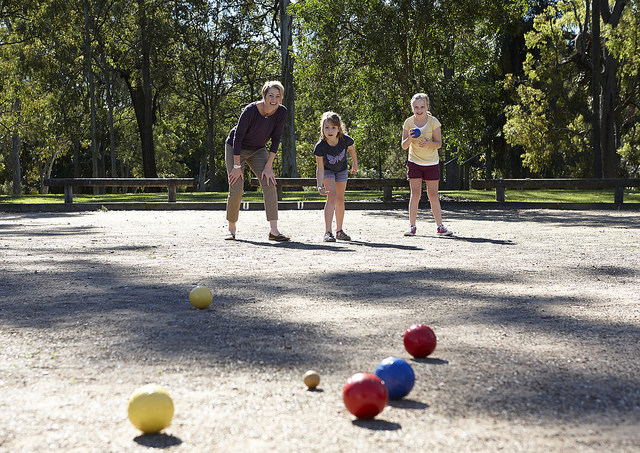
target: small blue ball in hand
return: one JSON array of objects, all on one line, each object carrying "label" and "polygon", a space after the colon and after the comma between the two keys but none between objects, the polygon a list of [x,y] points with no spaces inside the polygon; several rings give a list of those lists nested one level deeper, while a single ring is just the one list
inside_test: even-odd
[{"label": "small blue ball in hand", "polygon": [[416,128],[412,130],[411,134],[414,138],[418,138],[420,136],[421,132],[419,128]]}]

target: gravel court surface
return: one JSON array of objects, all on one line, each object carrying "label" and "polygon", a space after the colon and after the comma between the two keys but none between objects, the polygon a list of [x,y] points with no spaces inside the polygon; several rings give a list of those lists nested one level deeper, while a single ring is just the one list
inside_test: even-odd
[{"label": "gravel court surface", "polygon": [[[455,208],[444,210],[445,223],[457,234],[452,238],[436,237],[430,214],[421,212],[417,237],[403,237],[407,224],[406,211],[346,211],[345,228],[353,242],[323,243],[322,211],[281,211],[279,226],[293,241],[279,244],[267,240],[267,223],[262,211],[241,212],[236,241],[222,241],[225,230],[224,212],[180,211],[122,211],[79,213],[0,213],[0,390],[0,451],[128,452],[161,449],[168,451],[312,451],[335,452],[408,451],[469,452],[500,451],[610,451],[640,451],[640,308],[640,215],[634,212],[523,210],[483,211]],[[413,366],[417,384],[405,399],[393,402],[373,421],[357,420],[345,410],[340,393],[347,378],[358,371],[373,372],[378,362],[388,356],[402,357]],[[177,409],[171,426],[160,435],[142,436],[127,419],[127,398],[139,386],[153,382],[166,387]],[[429,359],[412,360],[402,346],[402,332],[416,321],[431,325],[438,337],[438,347]],[[211,287],[215,302],[207,310],[197,310],[188,303],[189,290],[198,283]],[[306,391],[301,374],[313,367],[322,377],[318,391]]]}]

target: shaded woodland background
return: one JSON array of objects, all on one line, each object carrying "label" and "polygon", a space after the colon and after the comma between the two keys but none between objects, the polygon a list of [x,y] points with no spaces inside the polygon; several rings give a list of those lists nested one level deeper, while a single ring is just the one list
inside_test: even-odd
[{"label": "shaded woodland background", "polygon": [[291,113],[276,165],[279,176],[314,177],[313,147],[318,138],[320,114],[329,109],[341,114],[357,147],[361,177],[403,177],[406,155],[400,146],[402,122],[411,114],[409,100],[416,91],[429,93],[432,113],[442,122],[445,141],[441,158],[447,189],[463,188],[470,178],[509,177],[638,177],[640,173],[638,6],[637,0],[536,1],[395,1],[240,0],[0,0],[0,194],[45,192],[44,177],[195,177],[200,191],[227,190],[223,158],[224,140],[244,105],[259,98],[263,81],[277,79],[286,84],[285,104]]}]

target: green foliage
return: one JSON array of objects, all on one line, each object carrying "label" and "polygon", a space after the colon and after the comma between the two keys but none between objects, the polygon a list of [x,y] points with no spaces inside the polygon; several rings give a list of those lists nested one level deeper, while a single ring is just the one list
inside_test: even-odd
[{"label": "green foliage", "polygon": [[[507,202],[542,202],[565,203],[614,203],[614,190],[566,190],[554,189],[552,190],[507,190],[504,194]],[[167,203],[167,193],[124,193],[122,194],[106,194],[98,195],[74,194],[74,203],[141,203]],[[459,201],[495,202],[495,190],[469,190],[467,191],[439,191],[443,197]],[[39,204],[64,203],[64,195],[59,194],[40,195],[0,196],[0,203]],[[224,192],[177,192],[177,202],[183,203],[198,202],[209,202],[225,203],[228,194]],[[283,192],[283,201],[295,202],[300,201],[324,201],[326,197],[318,194],[316,190]],[[382,198],[383,194],[382,190],[347,190],[345,194],[345,201],[377,200]],[[636,190],[625,190],[624,203],[640,203],[640,192]],[[259,190],[245,193],[242,201],[259,203],[263,201],[262,194]],[[396,200],[406,200],[409,194],[409,190],[394,190],[393,195]]]},{"label": "green foliage", "polygon": [[[436,2],[357,0],[330,3],[318,0],[298,0],[289,7],[294,19],[296,145],[299,176],[314,177],[316,165],[312,150],[319,137],[319,118],[324,111],[333,110],[341,114],[350,135],[355,138],[361,177],[403,177],[407,152],[400,148],[402,122],[411,114],[409,99],[420,90],[431,95],[431,112],[441,121],[444,143],[441,156],[462,161],[486,149],[492,158],[480,155],[469,175],[514,177],[533,176],[592,176],[591,101],[589,62],[576,59],[576,32],[588,30],[585,3],[561,1],[551,9],[544,0],[530,6],[523,0],[505,2],[461,0]],[[273,2],[224,0],[178,0],[169,2],[108,0],[56,1],[6,0],[0,8],[0,189],[9,192],[12,178],[12,136],[20,135],[23,193],[43,192],[43,177],[93,176],[90,73],[95,81],[97,170],[100,176],[144,176],[142,151],[144,122],[134,106],[144,87],[142,42],[150,43],[149,85],[152,98],[154,158],[159,176],[188,176],[211,182],[207,189],[225,190],[224,141],[244,105],[259,98],[263,81],[280,78],[280,51],[277,35],[278,17]],[[602,25],[605,48],[617,63],[616,134],[623,175],[640,175],[639,84],[638,20],[640,16],[637,0],[627,1],[618,26]],[[273,167],[281,166],[278,155]],[[85,24],[85,2],[89,19]]]},{"label": "green foliage", "polygon": [[[535,176],[550,177],[588,177],[593,175],[591,66],[590,53],[582,49],[584,36],[590,31],[585,24],[589,24],[585,3],[561,1],[535,17],[533,30],[526,34],[526,44],[529,50],[524,65],[524,77],[519,80],[510,74],[505,80],[505,89],[513,94],[514,104],[506,109],[507,122],[504,128],[505,137],[510,145],[524,149],[523,163]],[[638,49],[638,9],[636,4],[624,10],[619,27],[603,26],[602,38],[606,48],[616,60],[617,76],[619,91],[615,97],[615,113],[619,127],[618,153],[622,158],[622,175],[635,176],[639,174],[640,156],[637,130],[639,85],[637,81],[640,56]]]},{"label": "green foliage", "polygon": [[[494,38],[499,30],[511,30],[523,15],[524,3],[469,2],[465,1],[429,3],[402,1],[385,2],[352,0],[335,4],[314,0],[298,1],[293,10],[299,29],[296,39],[298,51],[296,73],[299,111],[304,111],[303,121],[317,119],[322,111],[333,110],[341,114],[356,143],[361,173],[368,176],[402,176],[407,153],[400,146],[403,122],[411,113],[409,102],[414,92],[425,91],[431,96],[431,112],[443,123],[443,137],[448,146],[458,146],[461,155],[478,152],[472,146],[479,136],[484,137],[487,124],[493,122],[500,109],[499,71],[490,60],[498,51],[499,42]],[[300,140],[310,144],[316,135],[304,128]],[[493,138],[488,135],[484,138],[488,143]]]},{"label": "green foliage", "polygon": [[[11,181],[11,133],[16,132],[22,136],[21,160],[24,192],[41,191],[41,180],[51,172],[56,176],[92,176],[92,145],[88,70],[93,72],[96,95],[96,135],[99,176],[144,176],[141,135],[143,123],[133,105],[143,90],[142,41],[149,41],[155,163],[160,176],[200,176],[211,154],[214,179],[226,181],[223,142],[245,103],[258,99],[263,80],[279,78],[279,53],[272,36],[264,34],[265,26],[270,20],[269,11],[260,2],[243,2],[241,7],[233,0],[196,0],[171,2],[80,0],[71,2],[22,2],[22,8],[6,8],[13,13],[0,27],[0,70],[0,182]],[[91,60],[87,59],[86,36],[90,38]],[[88,5],[88,31],[85,27],[84,3]],[[110,137],[110,115],[113,111],[113,144]],[[21,102],[21,112],[11,108],[17,100]],[[115,172],[111,168],[112,158],[116,161]]]}]

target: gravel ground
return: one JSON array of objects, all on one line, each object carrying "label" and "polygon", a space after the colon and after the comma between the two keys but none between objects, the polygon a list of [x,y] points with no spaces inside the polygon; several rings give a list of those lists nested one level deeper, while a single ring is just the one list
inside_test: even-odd
[{"label": "gravel ground", "polygon": [[[171,211],[0,214],[0,452],[131,452],[156,450],[192,452],[387,452],[391,451],[472,452],[640,452],[640,214],[634,212],[521,210],[483,211],[447,207],[444,221],[457,234],[451,238],[435,237],[431,215],[421,213],[416,237],[403,237],[408,218],[405,211],[346,211],[345,228],[354,241],[324,244],[322,211],[281,211],[280,228],[294,239],[289,243],[269,243],[263,211],[241,212],[237,241],[223,241],[225,212]],[[344,407],[340,393],[347,378],[356,372],[371,371],[387,356],[402,357],[412,365],[417,379],[413,391],[404,400],[392,401],[375,420],[356,420]],[[160,435],[143,435],[127,420],[127,398],[134,389],[149,382],[163,385],[172,396],[176,410],[172,424]],[[401,345],[404,329],[419,321],[432,327],[439,339],[436,351],[428,359],[412,360]],[[188,303],[189,290],[202,283],[214,291],[213,305],[198,311]],[[318,390],[308,391],[301,380],[304,371],[314,368],[323,376]]]}]

